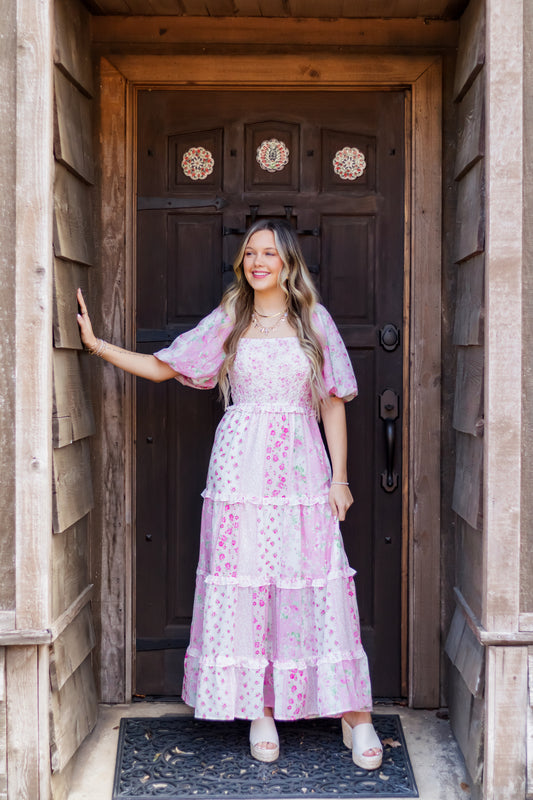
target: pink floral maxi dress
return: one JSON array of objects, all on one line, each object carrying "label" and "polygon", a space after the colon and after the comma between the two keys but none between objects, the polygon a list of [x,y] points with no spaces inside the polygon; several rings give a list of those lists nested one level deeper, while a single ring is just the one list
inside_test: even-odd
[{"label": "pink floral maxi dress", "polygon": [[[199,718],[229,720],[236,718],[254,719],[263,715],[263,705],[271,706],[278,720],[292,720],[313,715],[335,716],[350,710],[369,710],[372,704],[367,658],[362,646],[353,575],[344,550],[338,522],[333,517],[328,501],[331,470],[311,402],[309,362],[296,338],[241,338],[230,377],[232,400],[218,427],[211,456],[203,504],[200,551],[190,643],[186,654],[183,698]],[[232,326],[220,306],[191,330],[154,355],[173,366],[181,383],[198,388],[213,388],[224,357],[223,344]],[[357,385],[345,346],[327,310],[318,305],[313,322],[323,344],[325,362],[323,374],[327,392],[349,401],[357,394]]]}]

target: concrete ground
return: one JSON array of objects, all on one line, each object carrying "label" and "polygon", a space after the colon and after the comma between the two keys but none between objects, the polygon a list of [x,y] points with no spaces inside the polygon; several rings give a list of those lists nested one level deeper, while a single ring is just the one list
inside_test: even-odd
[{"label": "concrete ground", "polygon": [[[471,800],[469,781],[462,756],[447,721],[438,717],[435,711],[415,710],[396,705],[380,705],[375,707],[375,713],[396,713],[400,716],[421,800]],[[98,725],[79,750],[74,768],[69,800],[107,800],[111,799],[120,718],[125,717],[145,717],[181,714],[191,714],[191,709],[183,704],[147,702],[125,705],[101,705]]]}]

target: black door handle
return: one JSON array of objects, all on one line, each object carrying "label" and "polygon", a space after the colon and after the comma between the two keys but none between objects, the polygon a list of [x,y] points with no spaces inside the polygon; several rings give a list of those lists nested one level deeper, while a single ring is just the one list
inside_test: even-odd
[{"label": "black door handle", "polygon": [[394,491],[398,485],[398,475],[394,470],[394,460],[396,440],[396,421],[399,415],[399,399],[395,392],[391,389],[387,389],[380,396],[380,416],[384,423],[385,448],[386,462],[386,469],[381,474],[381,485],[384,490],[389,493]]}]

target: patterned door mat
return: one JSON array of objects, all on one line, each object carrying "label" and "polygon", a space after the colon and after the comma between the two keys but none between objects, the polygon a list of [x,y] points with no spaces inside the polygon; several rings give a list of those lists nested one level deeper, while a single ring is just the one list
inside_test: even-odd
[{"label": "patterned door mat", "polygon": [[210,800],[233,800],[244,798],[302,798],[308,795],[318,798],[370,798],[417,798],[418,794],[399,715],[374,715],[373,721],[384,746],[383,764],[379,770],[369,771],[359,768],[353,763],[350,752],[342,743],[341,728],[339,719],[317,719],[277,723],[280,739],[280,758],[270,765],[251,758],[248,741],[249,723],[245,721],[223,722],[210,722],[187,716],[165,716],[161,718],[125,718],[121,719],[113,795],[113,800],[147,800],[154,797],[182,799],[204,797]]}]

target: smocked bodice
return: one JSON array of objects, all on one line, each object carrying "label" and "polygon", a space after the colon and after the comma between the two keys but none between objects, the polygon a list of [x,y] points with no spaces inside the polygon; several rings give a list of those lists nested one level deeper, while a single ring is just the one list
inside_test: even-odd
[{"label": "smocked bodice", "polygon": [[301,347],[297,337],[264,339],[242,338],[239,342],[234,364],[230,372],[233,405],[257,404],[266,409],[270,407],[278,409],[312,411],[310,381],[310,362]]}]

